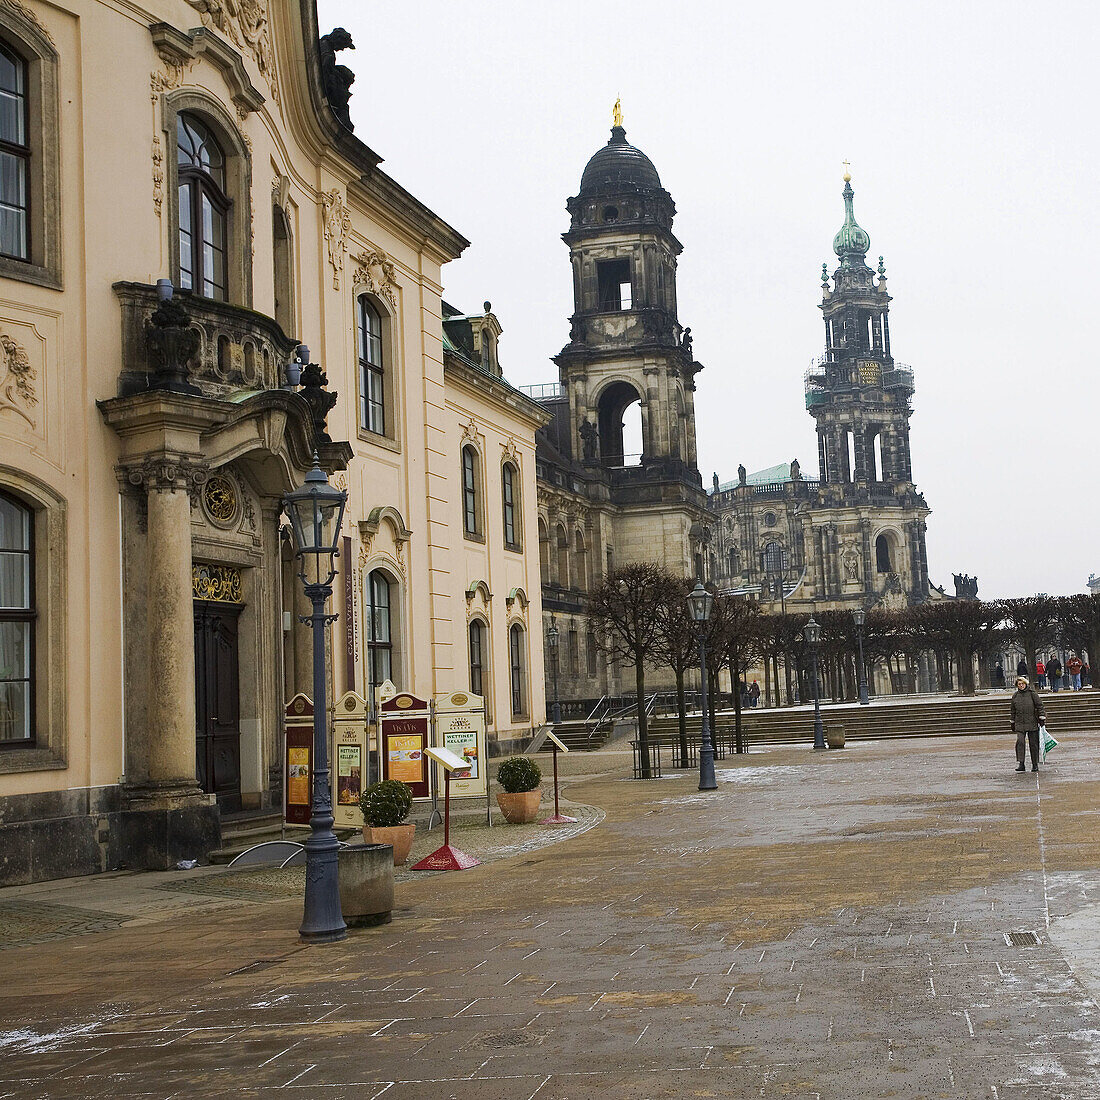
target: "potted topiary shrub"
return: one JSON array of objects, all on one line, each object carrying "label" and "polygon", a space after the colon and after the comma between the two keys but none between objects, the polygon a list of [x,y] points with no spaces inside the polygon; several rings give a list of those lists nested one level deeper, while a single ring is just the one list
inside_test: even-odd
[{"label": "potted topiary shrub", "polygon": [[509,823],[522,824],[534,821],[537,816],[541,799],[541,769],[531,758],[524,756],[506,758],[499,766],[496,778],[501,789],[497,794],[497,802],[505,818]]},{"label": "potted topiary shrub", "polygon": [[398,780],[387,779],[373,784],[360,796],[359,803],[364,820],[363,837],[367,843],[392,845],[394,866],[400,866],[406,862],[412,845],[415,832],[415,824],[404,823],[412,807],[412,791],[408,784]]}]

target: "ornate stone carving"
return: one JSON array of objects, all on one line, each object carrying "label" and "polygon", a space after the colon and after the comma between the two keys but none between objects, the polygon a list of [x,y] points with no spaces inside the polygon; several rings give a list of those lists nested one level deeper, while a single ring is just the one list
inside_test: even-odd
[{"label": "ornate stone carving", "polygon": [[332,190],[322,195],[324,222],[323,231],[327,246],[329,261],[333,270],[333,289],[340,289],[340,277],[343,271],[345,254],[347,250],[347,236],[352,224],[351,216],[337,187]]},{"label": "ornate stone carving", "polygon": [[165,50],[157,50],[163,64],[163,69],[159,71],[153,70],[150,75],[150,98],[155,103],[159,96],[165,92],[176,89],[181,86],[193,63]]},{"label": "ornate stone carving", "polygon": [[34,12],[18,0],[0,0],[0,6],[14,13],[34,26],[52,46],[56,46],[53,37]]},{"label": "ornate stone carving", "polygon": [[518,447],[514,437],[509,436],[508,440],[503,446],[503,456],[518,465],[519,459]]},{"label": "ornate stone carving", "polygon": [[327,416],[338,400],[338,393],[327,391],[328,380],[327,375],[318,364],[309,363],[302,370],[300,395],[307,403],[311,409],[315,439],[325,442],[332,442],[327,430]]},{"label": "ornate stone carving", "polygon": [[338,26],[328,34],[320,37],[319,44],[321,79],[327,101],[338,121],[350,131],[354,129],[350,119],[349,106],[351,91],[351,85],[355,80],[355,74],[350,68],[336,63],[336,54],[341,51],[355,48],[351,37],[347,30]]},{"label": "ornate stone carving", "polygon": [[164,158],[162,143],[159,134],[154,134],[152,145],[152,161],[153,197],[155,213],[158,218],[162,216],[164,171],[163,162]]},{"label": "ornate stone carving", "polygon": [[230,479],[220,474],[215,474],[207,480],[202,491],[202,502],[204,511],[210,520],[218,526],[225,527],[231,525],[238,512],[238,496],[235,485]]},{"label": "ornate stone carving", "polygon": [[0,410],[9,409],[26,421],[32,428],[36,427],[36,421],[28,411],[38,403],[34,383],[38,375],[24,347],[5,333],[0,333],[0,351],[2,355],[0,362]]},{"label": "ornate stone carving", "polygon": [[200,391],[190,383],[190,365],[199,349],[201,338],[200,332],[192,327],[189,316],[181,304],[171,297],[159,303],[158,307],[145,322],[145,341],[152,371],[148,388],[195,394]]},{"label": "ornate stone carving", "polygon": [[187,0],[190,6],[199,12],[204,26],[217,30],[235,45],[250,52],[260,72],[267,81],[275,101],[279,99],[275,64],[266,5],[262,0]]},{"label": "ornate stone carving", "polygon": [[353,281],[355,287],[362,287],[371,293],[381,296],[395,309],[397,308],[396,287],[396,271],[393,261],[381,251],[366,249],[351,256],[356,266]]},{"label": "ornate stone carving", "polygon": [[244,598],[240,571],[234,568],[195,563],[192,570],[193,598],[197,600],[232,603],[242,603]]},{"label": "ornate stone carving", "polygon": [[288,176],[280,174],[274,177],[272,183],[272,205],[282,211],[289,224],[290,220],[290,180]]},{"label": "ornate stone carving", "polygon": [[142,488],[147,492],[185,489],[194,497],[209,478],[209,468],[204,464],[187,458],[162,455],[148,458],[140,464],[127,468],[126,477],[130,485]]},{"label": "ornate stone carving", "polygon": [[475,417],[471,416],[469,422],[463,426],[462,435],[462,440],[468,440],[476,445],[478,442],[477,422]]}]

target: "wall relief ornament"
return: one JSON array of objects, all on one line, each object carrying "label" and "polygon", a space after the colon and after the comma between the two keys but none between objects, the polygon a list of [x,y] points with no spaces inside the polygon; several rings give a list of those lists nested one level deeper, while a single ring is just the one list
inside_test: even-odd
[{"label": "wall relief ornament", "polygon": [[216,30],[240,48],[245,49],[251,54],[260,72],[268,82],[274,101],[279,101],[275,64],[266,5],[262,0],[187,0],[188,4],[200,13],[203,25]]},{"label": "wall relief ornament", "polygon": [[193,63],[161,49],[158,54],[163,64],[163,69],[159,71],[153,70],[150,75],[150,98],[155,103],[161,94],[179,88],[193,65]]},{"label": "wall relief ornament", "polygon": [[238,510],[238,499],[235,485],[227,477],[220,475],[211,475],[203,487],[202,494],[203,508],[210,520],[219,526],[228,526],[233,522]]},{"label": "wall relief ornament", "polygon": [[510,436],[508,440],[503,446],[503,453],[504,457],[509,459],[518,465],[519,459],[518,447],[515,438]]},{"label": "wall relief ornament", "polygon": [[396,310],[397,306],[396,293],[396,274],[394,262],[386,255],[379,251],[366,249],[351,257],[356,266],[353,281],[354,285],[383,298]]},{"label": "wall relief ornament", "polygon": [[36,405],[38,400],[34,383],[37,377],[37,371],[31,363],[25,348],[5,333],[0,333],[0,410],[9,409],[26,421],[32,428],[36,427],[36,421],[28,411]]},{"label": "wall relief ornament", "polygon": [[158,218],[162,216],[164,171],[163,162],[163,146],[159,134],[155,134],[152,143],[152,161],[153,197],[155,213]]},{"label": "wall relief ornament", "polygon": [[234,568],[195,563],[192,569],[193,598],[197,600],[232,603],[243,603],[243,589],[240,571]]},{"label": "wall relief ornament", "polygon": [[478,437],[477,422],[475,417],[471,416],[469,422],[463,426],[462,435],[462,440],[468,440],[477,446],[478,442]]},{"label": "wall relief ornament", "polygon": [[324,220],[323,231],[327,245],[329,260],[333,270],[333,289],[340,289],[340,276],[343,271],[345,254],[347,250],[347,236],[351,227],[351,216],[337,187],[330,191],[322,194]]},{"label": "wall relief ornament", "polygon": [[14,13],[34,26],[52,46],[56,46],[54,39],[35,13],[19,0],[0,0],[0,6]]}]

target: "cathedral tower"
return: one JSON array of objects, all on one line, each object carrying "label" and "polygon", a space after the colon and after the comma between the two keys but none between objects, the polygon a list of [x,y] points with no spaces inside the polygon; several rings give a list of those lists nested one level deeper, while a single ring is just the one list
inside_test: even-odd
[{"label": "cathedral tower", "polygon": [[877,278],[864,259],[871,245],[868,233],[855,221],[850,177],[846,171],[844,192],[845,219],[832,244],[839,261],[830,283],[825,264],[822,271],[826,352],[806,376],[806,403],[817,424],[820,477],[823,484],[892,493],[895,487],[913,485],[908,430],[914,389],[912,369],[895,363],[890,349],[889,302],[883,258],[879,257]]},{"label": "cathedral tower", "polygon": [[[643,483],[680,483],[693,499],[701,500],[693,406],[694,378],[701,366],[693,360],[690,331],[681,327],[677,317],[676,266],[682,246],[671,231],[676,208],[649,157],[628,142],[617,102],[610,140],[586,164],[577,195],[567,201],[572,224],[562,238],[569,247],[573,273],[574,307],[568,344],[555,359],[568,398],[573,456],[587,466],[599,466],[610,472],[613,488],[638,487]],[[640,410],[640,455],[624,453],[624,417],[638,419]]]}]

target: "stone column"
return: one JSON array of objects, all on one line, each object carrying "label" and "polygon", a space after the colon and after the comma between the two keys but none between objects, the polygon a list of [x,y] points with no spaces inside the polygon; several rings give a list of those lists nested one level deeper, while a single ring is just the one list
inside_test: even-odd
[{"label": "stone column", "polygon": [[164,788],[177,786],[181,793],[197,792],[195,747],[196,737],[194,630],[190,508],[190,492],[206,479],[205,467],[168,459],[147,463],[141,472],[147,495],[147,580],[146,609],[148,668],[147,691],[147,778],[151,785]]}]

